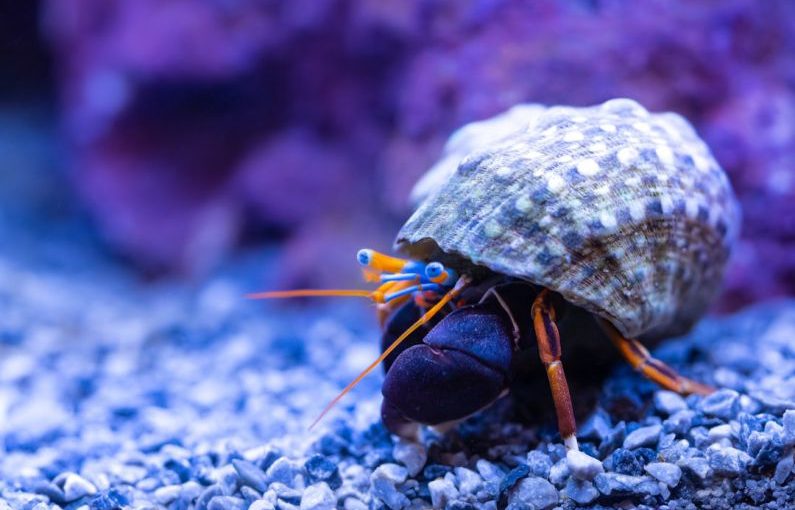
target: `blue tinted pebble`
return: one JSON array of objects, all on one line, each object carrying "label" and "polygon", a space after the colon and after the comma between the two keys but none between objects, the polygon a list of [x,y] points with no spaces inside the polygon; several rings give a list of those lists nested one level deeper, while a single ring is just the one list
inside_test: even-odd
[{"label": "blue tinted pebble", "polygon": [[456,485],[462,496],[466,496],[475,494],[480,489],[483,484],[483,480],[478,473],[469,469],[462,467],[456,467],[454,470],[456,481]]},{"label": "blue tinted pebble", "polygon": [[409,502],[408,498],[399,491],[396,486],[406,481],[408,474],[406,468],[395,464],[384,464],[376,468],[370,476],[371,492],[372,496],[383,502],[388,507],[392,510],[396,510],[405,507]]},{"label": "blue tinted pebble", "polygon": [[63,482],[64,501],[69,502],[74,501],[82,497],[95,494],[98,490],[93,484],[77,474],[71,473],[66,476]]},{"label": "blue tinted pebble", "polygon": [[579,504],[584,505],[591,503],[599,496],[599,492],[591,481],[579,480],[575,478],[570,478],[567,482],[565,489],[566,495],[572,500]]},{"label": "blue tinted pebble", "polygon": [[55,503],[60,504],[65,503],[65,495],[63,490],[59,487],[56,484],[44,481],[39,481],[32,486],[31,490],[36,493],[45,496]]},{"label": "blue tinted pebble", "polygon": [[785,443],[790,446],[795,445],[795,410],[786,410],[783,415],[782,421],[783,425]]},{"label": "blue tinted pebble", "polygon": [[268,486],[265,473],[259,468],[249,461],[238,459],[234,459],[232,463],[242,483],[260,492],[266,491]]},{"label": "blue tinted pebble", "polygon": [[728,389],[722,389],[702,399],[698,406],[699,409],[707,415],[716,417],[724,420],[728,420],[737,414],[739,402],[739,395],[736,391]]},{"label": "blue tinted pebble", "polygon": [[669,416],[688,408],[686,401],[678,394],[674,392],[665,390],[662,390],[655,392],[654,403],[657,410]]},{"label": "blue tinted pebble", "polygon": [[245,486],[240,487],[239,491],[241,496],[245,499],[248,504],[250,504],[255,501],[260,499],[262,495],[260,492],[254,489],[249,486]]},{"label": "blue tinted pebble", "polygon": [[275,504],[269,501],[262,499],[250,503],[248,510],[276,510]]},{"label": "blue tinted pebble", "polygon": [[637,459],[636,455],[631,450],[620,448],[613,452],[609,460],[609,466],[610,470],[620,474],[636,476],[642,475],[643,463]]},{"label": "blue tinted pebble", "polygon": [[735,448],[719,445],[711,445],[706,452],[708,461],[710,466],[716,474],[730,477],[742,474],[753,459],[744,452]]},{"label": "blue tinted pebble", "polygon": [[609,434],[612,425],[611,425],[609,417],[605,411],[601,409],[599,409],[590,416],[579,429],[577,434],[579,439],[591,439],[601,441]]},{"label": "blue tinted pebble", "polygon": [[787,480],[793,471],[793,467],[795,463],[795,454],[790,453],[778,462],[774,474],[774,479],[778,485],[784,485]]},{"label": "blue tinted pebble", "polygon": [[324,482],[319,482],[306,488],[301,499],[300,510],[335,510],[337,499],[330,487]]},{"label": "blue tinted pebble", "polygon": [[310,483],[323,482],[327,483],[332,490],[336,490],[342,485],[342,481],[340,475],[337,465],[324,456],[315,454],[311,456],[303,466],[307,474]]},{"label": "blue tinted pebble", "polygon": [[178,477],[180,483],[183,483],[189,480],[191,476],[191,467],[190,462],[186,459],[170,459],[164,463],[164,468],[165,468],[175,473]]},{"label": "blue tinted pebble", "polygon": [[167,505],[179,497],[183,488],[179,485],[166,485],[168,486],[161,487],[155,490],[154,493],[155,500],[159,503],[163,505]]},{"label": "blue tinted pebble", "polygon": [[510,492],[508,498],[508,509],[524,509],[529,508],[541,510],[552,508],[559,502],[559,495],[557,489],[548,481],[539,477],[532,476],[521,480]]},{"label": "blue tinted pebble", "polygon": [[297,470],[291,461],[285,457],[282,457],[275,461],[267,470],[265,474],[268,483],[278,482],[288,486],[292,486]]},{"label": "blue tinted pebble", "polygon": [[646,465],[644,469],[647,473],[659,481],[664,483],[669,487],[674,487],[678,485],[681,478],[682,472],[681,468],[674,464],[666,462],[654,462]]},{"label": "blue tinted pebble", "polygon": [[566,479],[570,476],[570,472],[567,459],[564,458],[556,462],[550,469],[548,480],[557,486],[560,487],[565,483]]},{"label": "blue tinted pebble", "polygon": [[598,474],[604,472],[604,468],[602,464],[599,460],[589,456],[582,452],[571,450],[566,455],[567,464],[572,476],[580,480],[592,480]]},{"label": "blue tinted pebble", "polygon": [[406,467],[410,476],[416,476],[423,468],[427,460],[427,451],[423,445],[415,442],[400,439],[395,444],[392,451],[392,454],[395,460]]},{"label": "blue tinted pebble", "polygon": [[642,427],[637,429],[628,434],[623,443],[623,447],[629,449],[634,449],[643,446],[652,446],[657,444],[662,429],[662,425],[650,425],[652,426]]},{"label": "blue tinted pebble", "polygon": [[206,510],[210,500],[217,496],[225,495],[223,489],[218,485],[212,485],[208,487],[201,493],[196,502],[196,510]]},{"label": "blue tinted pebble", "polygon": [[209,502],[207,506],[207,510],[246,510],[248,506],[244,500],[238,497],[226,496],[214,496]]},{"label": "blue tinted pebble", "polygon": [[676,464],[699,480],[703,481],[711,474],[712,470],[707,459],[703,457],[682,457]]},{"label": "blue tinted pebble", "polygon": [[529,467],[526,465],[520,465],[507,473],[500,482],[499,491],[501,496],[513,488],[517,484],[519,480],[529,475],[530,471]]},{"label": "blue tinted pebble", "polygon": [[599,492],[607,496],[654,496],[660,494],[660,489],[658,483],[648,476],[634,476],[615,473],[603,473],[596,476],[594,483]]},{"label": "blue tinted pebble", "polygon": [[448,504],[453,502],[460,495],[454,484],[451,480],[446,477],[431,481],[428,485],[432,504],[434,508],[445,508]]},{"label": "blue tinted pebble", "polygon": [[527,454],[526,461],[527,459],[527,465],[532,475],[544,478],[548,478],[553,463],[549,456],[537,450],[533,450]]}]

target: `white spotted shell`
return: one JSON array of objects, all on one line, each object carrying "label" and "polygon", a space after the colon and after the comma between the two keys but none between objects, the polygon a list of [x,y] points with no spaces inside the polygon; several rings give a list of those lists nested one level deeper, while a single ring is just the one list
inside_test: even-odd
[{"label": "white spotted shell", "polygon": [[445,253],[458,255],[500,274],[521,278],[555,291],[571,302],[605,318],[627,336],[676,334],[686,331],[703,314],[719,288],[731,246],[738,232],[739,208],[726,175],[687,121],[674,113],[650,113],[631,99],[615,99],[598,106],[583,108],[524,105],[492,119],[463,128],[449,141],[444,158],[419,183],[413,195],[423,202],[397,235],[396,247],[414,256],[425,256],[438,247]]}]

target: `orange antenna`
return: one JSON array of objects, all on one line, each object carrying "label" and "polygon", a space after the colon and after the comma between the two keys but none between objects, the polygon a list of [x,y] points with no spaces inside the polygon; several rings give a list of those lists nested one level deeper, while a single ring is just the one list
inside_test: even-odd
[{"label": "orange antenna", "polygon": [[349,384],[328,404],[310,426],[309,429],[313,428],[341,399],[345,395],[350,391],[365,377],[385,359],[407,338],[417,329],[432,318],[448,303],[457,297],[470,282],[469,277],[463,276],[458,279],[453,289],[444,295],[441,299],[402,334],[372,363]]}]

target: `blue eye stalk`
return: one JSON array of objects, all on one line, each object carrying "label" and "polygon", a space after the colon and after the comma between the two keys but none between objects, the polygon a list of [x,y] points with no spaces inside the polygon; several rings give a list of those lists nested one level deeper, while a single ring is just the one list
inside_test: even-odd
[{"label": "blue eye stalk", "polygon": [[389,293],[384,292],[384,302],[388,302],[397,298],[418,292],[432,291],[437,292],[445,292],[454,286],[458,278],[457,274],[451,269],[436,261],[425,263],[418,261],[395,258],[369,249],[362,249],[357,254],[357,260],[364,269],[378,273],[378,280],[383,284],[387,284],[399,282],[416,282],[416,285],[408,286],[404,284],[394,289],[396,291]]}]

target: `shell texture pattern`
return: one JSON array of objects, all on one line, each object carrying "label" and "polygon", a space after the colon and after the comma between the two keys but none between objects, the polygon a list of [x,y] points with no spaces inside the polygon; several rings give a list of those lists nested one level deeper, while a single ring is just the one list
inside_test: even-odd
[{"label": "shell texture pattern", "polygon": [[[594,107],[522,107],[520,115],[502,116],[501,134],[479,144],[471,134],[449,142],[447,158],[458,158],[468,147],[474,149],[452,171],[450,163],[432,168],[417,195],[426,198],[399,232],[396,247],[416,257],[437,248],[505,275],[521,278],[560,293],[569,301],[608,320],[627,336],[660,336],[684,333],[704,312],[718,290],[732,244],[738,233],[739,208],[727,177],[688,122],[675,113],[651,113],[630,99],[615,99]],[[436,190],[429,191],[428,181],[436,184]]]}]

